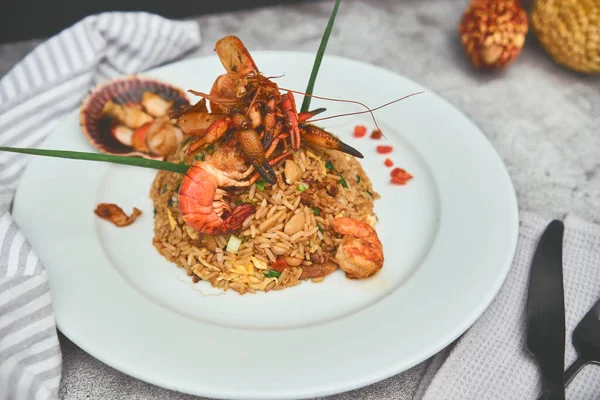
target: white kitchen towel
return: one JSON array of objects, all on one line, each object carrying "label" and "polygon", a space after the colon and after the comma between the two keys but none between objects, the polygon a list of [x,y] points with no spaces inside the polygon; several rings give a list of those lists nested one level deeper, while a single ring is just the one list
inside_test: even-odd
[{"label": "white kitchen towel", "polygon": [[[200,45],[200,31],[197,23],[192,21],[174,21],[146,13],[112,12],[89,16],[39,45],[0,80],[0,146],[35,147],[50,133],[64,114],[78,107],[90,89],[104,80],[125,74],[140,72],[179,57]],[[30,156],[0,152],[0,400],[43,399],[57,398],[61,372],[62,359],[55,325],[46,273],[42,264],[10,215],[12,199],[21,174]]]},{"label": "white kitchen towel", "polygon": [[[449,348],[434,357],[417,390],[414,400],[537,400],[541,394],[541,381],[537,365],[527,350],[525,321],[530,271],[534,253],[543,231],[550,221],[524,212],[521,216],[519,241],[512,267],[499,293],[490,306],[472,327]],[[570,216],[565,219],[565,231],[563,243],[563,272],[566,318],[566,340],[565,369],[576,359],[576,351],[571,340],[572,333],[578,323],[600,297],[600,227]],[[571,383],[566,392],[566,400],[600,400],[600,364],[586,366]]]}]

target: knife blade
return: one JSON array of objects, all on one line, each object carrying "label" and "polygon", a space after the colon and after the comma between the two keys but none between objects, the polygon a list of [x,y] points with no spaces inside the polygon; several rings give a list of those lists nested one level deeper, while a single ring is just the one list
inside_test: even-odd
[{"label": "knife blade", "polygon": [[542,400],[565,400],[564,384],[563,380],[565,351],[565,315],[562,258],[562,252],[564,229],[564,224],[558,220],[554,220],[546,228],[541,238],[535,253],[530,274],[526,321],[527,329],[527,346],[529,351],[533,356],[538,364],[542,380]]}]

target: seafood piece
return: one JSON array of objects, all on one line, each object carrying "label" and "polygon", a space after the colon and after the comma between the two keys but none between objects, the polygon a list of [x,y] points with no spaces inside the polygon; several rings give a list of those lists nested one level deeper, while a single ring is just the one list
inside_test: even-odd
[{"label": "seafood piece", "polygon": [[132,145],[134,149],[140,152],[145,153],[149,153],[150,151],[147,145],[146,138],[148,132],[153,122],[149,122],[133,131],[132,140]]},{"label": "seafood piece", "polygon": [[[185,222],[194,229],[203,233],[217,235],[231,233],[241,228],[244,220],[255,212],[255,206],[249,203],[241,204],[231,210],[228,205],[227,194],[221,187],[247,187],[256,181],[260,175],[256,174],[249,179],[244,181],[255,169],[246,165],[243,154],[237,146],[226,145],[215,152],[212,156],[208,156],[204,161],[198,161],[189,168],[181,184],[178,195],[180,211]],[[283,154],[267,162],[272,165],[286,158],[290,154]]]},{"label": "seafood piece", "polygon": [[364,279],[372,276],[382,268],[384,260],[382,245],[375,230],[367,223],[348,217],[338,217],[331,220],[331,225],[334,231],[339,234],[344,235],[344,237],[336,252],[335,256],[341,269],[345,271],[348,278],[355,279]]},{"label": "seafood piece", "polygon": [[209,113],[206,104],[206,99],[202,98],[199,102],[192,106],[183,107],[179,110],[170,113],[170,117],[175,119],[177,126],[179,126],[186,135],[201,136],[206,133],[207,128],[214,122],[219,119],[224,117],[225,115],[221,114]]},{"label": "seafood piece", "polygon": [[260,107],[258,103],[254,103],[249,107],[248,112],[248,117],[250,118],[251,122],[251,126],[255,129],[262,125],[263,118],[261,112]]},{"label": "seafood piece", "polygon": [[267,161],[264,149],[260,140],[259,136],[255,130],[249,129],[252,125],[252,120],[239,112],[235,111],[228,117],[224,117],[216,121],[209,126],[205,135],[191,145],[188,150],[188,154],[192,154],[204,146],[215,142],[223,137],[227,131],[231,128],[237,129],[234,133],[236,139],[240,146],[246,160],[251,163],[254,167],[268,183],[272,184],[276,182],[276,177],[273,170]]},{"label": "seafood piece", "polygon": [[174,151],[183,140],[183,134],[180,128],[173,125],[166,119],[157,119],[151,123],[145,136],[145,142],[150,152],[158,155],[165,156]]},{"label": "seafood piece", "polygon": [[[140,129],[145,125],[136,120],[137,128],[121,123],[118,117],[122,114],[144,114],[143,120],[150,122],[156,118],[143,111],[143,99],[144,93],[154,93],[166,102],[172,102],[171,110],[184,110],[190,108],[187,94],[181,89],[153,78],[145,78],[133,76],[128,76],[107,81],[94,88],[84,100],[80,109],[80,123],[82,132],[91,145],[103,153],[115,155],[144,157],[150,159],[164,159],[164,157],[149,152],[145,145],[145,136],[138,132],[137,137],[144,140],[135,140],[136,134],[129,135],[127,131],[118,126],[126,126],[133,130]],[[145,99],[148,101],[148,94]],[[134,147],[135,142],[138,146]]]},{"label": "seafood piece", "polygon": [[214,83],[210,93],[210,104],[212,112],[217,113],[226,113],[228,108],[227,103],[234,103],[238,105],[243,103],[247,106],[251,103],[251,99],[258,93],[265,99],[271,96],[281,97],[277,85],[268,78],[263,76],[259,71],[254,61],[246,48],[240,39],[234,36],[227,36],[216,43],[215,50],[227,73],[218,77]]},{"label": "seafood piece", "polygon": [[291,92],[287,92],[281,104],[282,108],[282,111],[286,117],[286,121],[289,127],[290,131],[290,137],[292,149],[296,151],[300,148],[300,133],[298,125],[298,118],[294,96]]},{"label": "seafood piece", "polygon": [[125,213],[118,205],[110,203],[100,203],[95,210],[94,213],[101,218],[111,222],[115,225],[119,227],[124,227],[132,224],[142,213],[138,208],[134,207],[131,216],[127,216]]},{"label": "seafood piece", "polygon": [[111,128],[111,132],[115,139],[117,139],[121,143],[128,146],[132,146],[132,142],[133,130],[123,125],[116,125]]},{"label": "seafood piece", "polygon": [[126,105],[117,104],[110,100],[106,102],[102,111],[102,115],[106,115],[114,118],[122,124],[132,129],[136,129],[153,120],[153,117],[138,108]]},{"label": "seafood piece", "polygon": [[235,36],[227,36],[216,42],[215,50],[219,56],[220,61],[227,72],[236,74],[245,75],[252,73],[257,73],[258,69],[253,59],[240,39]]},{"label": "seafood piece", "polygon": [[[266,150],[270,147],[273,140],[276,135],[275,132],[277,122],[276,115],[275,102],[275,98],[271,97],[265,105],[265,114],[263,119],[264,123],[264,134],[262,140],[263,146]],[[282,128],[284,127],[281,125],[279,126]]]},{"label": "seafood piece", "polygon": [[177,125],[182,129],[185,134],[195,136],[201,136],[205,134],[208,128],[212,124],[216,121],[224,117],[224,115],[220,114],[210,114],[206,112],[190,112],[184,114],[179,117],[177,121]]},{"label": "seafood piece", "polygon": [[[225,105],[223,100],[227,100],[234,103],[246,93],[245,86],[245,82],[240,82],[239,78],[234,74],[227,73],[218,77],[215,81],[211,89],[210,94],[212,100],[210,102],[210,108],[212,113],[226,114],[229,108]],[[221,101],[214,101],[215,97],[221,99]]]},{"label": "seafood piece", "polygon": [[169,113],[169,117],[173,119],[177,119],[186,113],[208,113],[209,111],[206,104],[206,99],[202,98],[195,104],[193,105],[190,104],[182,106],[178,109],[174,110]]},{"label": "seafood piece", "polygon": [[298,113],[298,122],[304,122],[313,117],[317,115],[326,111],[326,108],[320,108],[310,111],[302,112]]},{"label": "seafood piece", "polygon": [[267,161],[265,152],[259,137],[255,130],[249,129],[236,131],[236,139],[240,144],[244,155],[247,161],[252,163],[253,167],[257,170],[266,182],[273,185],[277,180],[276,175],[272,168]]},{"label": "seafood piece", "polygon": [[322,129],[312,125],[302,125],[300,129],[302,136],[307,142],[320,147],[336,150],[346,153],[358,158],[363,158],[363,155],[357,150],[341,141],[331,134]]},{"label": "seafood piece", "polygon": [[168,101],[164,99],[159,95],[155,93],[147,91],[142,93],[142,105],[148,114],[154,117],[162,117],[166,116],[173,105],[174,102],[172,100]]},{"label": "seafood piece", "polygon": [[207,145],[212,144],[221,139],[232,125],[233,123],[231,117],[222,117],[212,123],[207,129],[205,133],[196,141],[192,143],[188,149],[188,154],[191,155],[203,147]]}]

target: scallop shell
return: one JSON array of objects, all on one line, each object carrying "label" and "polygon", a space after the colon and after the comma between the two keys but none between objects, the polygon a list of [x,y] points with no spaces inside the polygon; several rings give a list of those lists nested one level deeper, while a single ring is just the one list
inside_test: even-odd
[{"label": "scallop shell", "polygon": [[102,152],[107,154],[127,156],[137,156],[152,159],[161,159],[165,157],[138,151],[131,146],[123,143],[115,138],[111,130],[114,124],[114,119],[102,115],[102,111],[106,102],[110,100],[119,105],[137,105],[141,106],[142,94],[147,91],[154,92],[168,101],[173,101],[173,110],[177,110],[182,107],[190,104],[185,92],[181,89],[169,84],[154,79],[135,76],[128,76],[107,81],[93,88],[81,105],[80,112],[80,124],[83,132],[90,144]]}]

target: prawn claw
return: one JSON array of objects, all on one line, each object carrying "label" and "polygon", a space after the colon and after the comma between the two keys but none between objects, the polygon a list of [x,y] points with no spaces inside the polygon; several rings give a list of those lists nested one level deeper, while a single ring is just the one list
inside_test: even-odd
[{"label": "prawn claw", "polygon": [[277,178],[275,173],[273,169],[266,159],[263,163],[259,164],[257,164],[253,163],[254,168],[255,168],[266,182],[270,184],[273,184],[277,182]]},{"label": "prawn claw", "polygon": [[326,111],[326,108],[320,108],[310,111],[302,112],[298,113],[298,122],[305,122],[309,119],[317,115]]},{"label": "prawn claw", "polygon": [[365,157],[359,151],[336,138],[336,137],[322,129],[312,125],[304,125],[300,127],[303,138],[308,142],[314,145],[329,149],[337,150],[361,159]]},{"label": "prawn claw", "polygon": [[253,129],[244,129],[236,131],[236,137],[246,160],[250,162],[268,184],[273,184],[277,181],[276,174],[266,158],[264,149],[258,134]]},{"label": "prawn claw", "polygon": [[300,149],[300,140],[301,140],[298,121],[298,113],[297,115],[295,100],[292,92],[287,92],[287,94],[283,96],[284,98],[281,105],[282,107],[282,111],[286,117],[286,120],[290,130],[290,138],[292,149],[296,151]]}]

